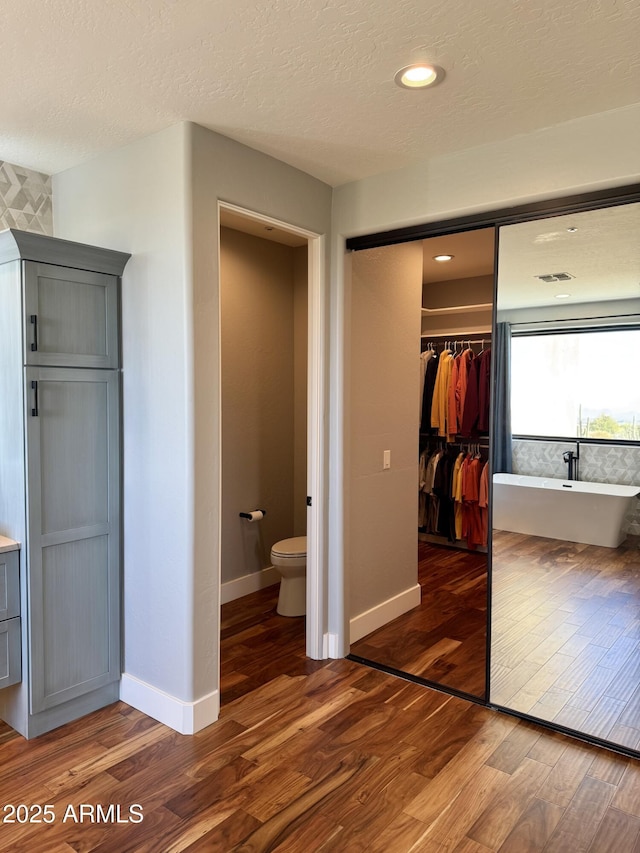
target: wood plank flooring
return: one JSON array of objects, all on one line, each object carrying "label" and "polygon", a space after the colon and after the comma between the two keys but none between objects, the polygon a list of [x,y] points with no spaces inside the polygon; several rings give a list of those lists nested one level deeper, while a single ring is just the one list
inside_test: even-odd
[{"label": "wood plank flooring", "polygon": [[487,594],[487,555],[482,553],[463,551],[420,542],[418,548],[418,579],[422,589],[422,600],[420,605],[351,645],[352,654],[475,696],[485,697]]},{"label": "wood plank flooring", "polygon": [[493,608],[491,701],[635,749],[640,749],[640,550],[637,537],[631,537],[617,549],[578,544],[494,530],[493,545]]},{"label": "wood plank flooring", "polygon": [[[461,853],[534,853],[606,853],[640,852],[640,764],[473,704],[366,668],[348,660],[327,662],[306,675],[280,675],[225,705],[218,722],[192,737],[181,736],[120,702],[30,743],[4,730],[0,750],[0,794],[3,803],[50,804],[56,817],[52,824],[3,824],[0,849],[28,853],[59,851],[90,853],[174,853],[190,851],[309,853],[313,851],[391,853],[454,851]],[[62,820],[70,809],[99,804],[120,804],[120,823]],[[143,822],[129,823],[132,803],[142,806]]]},{"label": "wood plank flooring", "polygon": [[225,704],[268,682],[276,675],[288,675],[293,676],[311,673],[322,664],[307,658],[305,652],[305,617],[280,617],[276,611],[280,584],[276,584],[221,606],[221,703]]},{"label": "wood plank flooring", "polygon": [[[0,725],[0,797],[2,804],[51,805],[53,823],[3,823],[0,827],[0,850],[15,853],[199,853],[205,851],[248,853],[414,853],[640,853],[640,763],[557,734],[478,705],[367,668],[348,660],[310,662],[305,672],[277,674],[274,658],[295,669],[304,649],[303,620],[286,620],[280,655],[274,650],[277,620],[260,593],[248,598],[244,618],[241,602],[226,610],[225,644],[232,653],[225,665],[229,685],[219,721],[194,736],[182,736],[120,702],[30,742]],[[106,815],[109,804],[121,807],[107,822],[94,820],[98,803]],[[133,803],[142,806],[142,822],[130,822]],[[263,623],[255,614],[266,607]],[[12,815],[0,807],[2,818]]]}]

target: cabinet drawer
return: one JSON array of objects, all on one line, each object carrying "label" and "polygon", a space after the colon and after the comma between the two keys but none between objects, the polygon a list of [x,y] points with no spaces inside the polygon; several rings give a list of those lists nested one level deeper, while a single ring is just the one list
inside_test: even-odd
[{"label": "cabinet drawer", "polygon": [[19,550],[0,553],[0,621],[12,618],[20,615],[19,563]]},{"label": "cabinet drawer", "polygon": [[0,622],[0,689],[17,683],[21,681],[21,619],[17,617]]}]

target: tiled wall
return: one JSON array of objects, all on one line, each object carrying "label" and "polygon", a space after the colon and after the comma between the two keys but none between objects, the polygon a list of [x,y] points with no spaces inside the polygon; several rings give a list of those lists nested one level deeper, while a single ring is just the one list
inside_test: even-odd
[{"label": "tiled wall", "polygon": [[[580,442],[579,479],[588,482],[612,483],[640,486],[640,447],[615,445],[591,445]],[[513,440],[513,469],[514,473],[563,479],[567,478],[567,466],[561,457],[565,450],[576,449],[576,443],[566,442]],[[640,534],[640,500],[634,500],[625,522],[624,528],[628,533]]]},{"label": "tiled wall", "polygon": [[0,229],[14,228],[53,236],[52,199],[51,177],[47,175],[0,160]]}]

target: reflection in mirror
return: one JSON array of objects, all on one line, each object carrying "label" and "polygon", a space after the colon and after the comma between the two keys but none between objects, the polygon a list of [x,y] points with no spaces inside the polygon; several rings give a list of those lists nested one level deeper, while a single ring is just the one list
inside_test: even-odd
[{"label": "reflection in mirror", "polygon": [[640,204],[628,204],[501,227],[498,269],[496,348],[500,347],[496,368],[492,518],[492,624],[490,702],[634,750],[640,750],[640,503],[640,388],[634,376],[640,353]]},{"label": "reflection in mirror", "polygon": [[[368,353],[360,373],[358,352],[351,350],[352,441],[358,448],[358,478],[352,482],[352,493],[359,496],[368,445],[375,448],[371,467],[383,460],[382,442],[393,441],[389,410],[400,405],[389,396],[379,425],[371,424],[381,403],[379,391],[367,404],[362,429],[358,429],[358,402],[366,386],[373,389],[397,358],[398,350],[409,343],[410,355],[406,368],[413,377],[407,387],[412,425],[405,418],[400,431],[409,438],[405,484],[410,491],[411,518],[406,533],[412,554],[412,581],[415,593],[411,598],[392,585],[400,570],[399,547],[389,560],[380,548],[369,559],[366,583],[371,609],[352,620],[351,656],[480,698],[486,697],[487,577],[489,383],[495,259],[495,228],[484,229],[423,239],[417,281],[415,327],[402,329],[392,307],[401,292],[397,270],[390,261],[403,248],[396,245],[352,255],[351,330],[352,348],[362,339]],[[380,504],[391,485],[396,451],[391,447],[392,468],[370,484]],[[393,531],[374,533],[369,522],[367,540],[380,533],[386,542],[396,541],[403,520],[390,516],[379,524],[393,524]],[[379,332],[373,337],[375,305],[385,306],[381,324],[395,322],[388,338]],[[362,510],[362,500],[351,499],[351,542]],[[354,627],[378,618],[386,611],[390,615],[373,629],[353,634]],[[352,584],[352,601],[362,599],[363,591]],[[403,376],[396,376],[390,393],[397,395]],[[377,600],[370,598],[376,585],[380,591]],[[374,366],[381,357],[385,367]],[[352,556],[352,565],[361,554]]]}]

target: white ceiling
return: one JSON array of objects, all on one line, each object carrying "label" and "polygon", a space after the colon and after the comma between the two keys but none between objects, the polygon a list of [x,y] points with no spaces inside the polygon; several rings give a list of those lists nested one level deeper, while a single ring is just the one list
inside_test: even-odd
[{"label": "white ceiling", "polygon": [[[403,166],[427,157],[475,146],[640,101],[640,3],[635,0],[488,0],[478,3],[455,0],[75,0],[4,0],[2,7],[0,74],[3,84],[0,130],[0,159],[53,174],[94,156],[183,120],[195,122],[281,159],[334,185]],[[394,74],[401,66],[425,58],[446,68],[446,80],[430,91],[401,90],[393,82]]]}]

